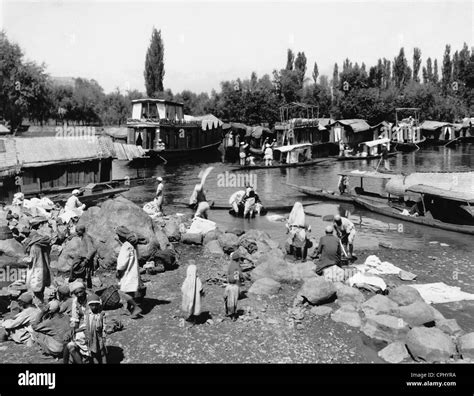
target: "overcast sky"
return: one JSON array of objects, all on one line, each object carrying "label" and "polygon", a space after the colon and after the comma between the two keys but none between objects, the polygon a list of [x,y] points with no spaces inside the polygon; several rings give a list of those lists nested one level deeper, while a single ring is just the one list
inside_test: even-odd
[{"label": "overcast sky", "polygon": [[307,77],[311,77],[314,61],[318,63],[320,74],[332,75],[334,62],[341,64],[346,57],[369,66],[375,64],[379,57],[393,59],[402,45],[411,61],[414,46],[421,48],[423,61],[429,56],[438,58],[439,65],[447,42],[452,45],[453,51],[462,48],[464,41],[473,46],[473,7],[471,1],[417,2],[400,1],[356,2],[289,1],[273,2],[224,1],[216,2],[186,1],[175,2],[151,1],[16,1],[0,0],[0,23],[10,39],[18,43],[24,51],[27,59],[46,63],[49,75],[95,78],[108,93],[115,88],[144,90],[143,72],[145,57],[153,26],[161,30],[165,46],[165,74],[164,85],[175,93],[187,89],[198,92],[219,89],[219,83],[224,80],[249,77],[252,71],[256,71],[259,76],[285,66],[287,48],[305,52],[308,59]]}]

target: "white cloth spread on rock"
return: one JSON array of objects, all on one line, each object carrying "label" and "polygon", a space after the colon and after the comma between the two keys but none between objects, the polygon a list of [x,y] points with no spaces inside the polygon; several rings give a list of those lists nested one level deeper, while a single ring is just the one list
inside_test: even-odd
[{"label": "white cloth spread on rock", "polygon": [[450,286],[442,282],[437,283],[423,284],[414,284],[409,286],[416,289],[420,294],[425,301],[430,304],[446,303],[467,300],[474,300],[474,295],[466,292],[461,291],[460,287]]},{"label": "white cloth spread on rock", "polygon": [[359,287],[365,288],[365,285],[369,286],[369,289],[373,290],[375,289],[379,289],[383,291],[387,288],[386,284],[383,279],[377,276],[369,274],[364,274],[359,272],[349,278],[347,282],[351,287],[355,286],[361,288]]},{"label": "white cloth spread on rock", "polygon": [[376,255],[370,255],[363,264],[357,265],[354,266],[362,273],[367,273],[377,275],[386,275],[393,274],[397,275],[403,270],[386,261],[382,262]]}]

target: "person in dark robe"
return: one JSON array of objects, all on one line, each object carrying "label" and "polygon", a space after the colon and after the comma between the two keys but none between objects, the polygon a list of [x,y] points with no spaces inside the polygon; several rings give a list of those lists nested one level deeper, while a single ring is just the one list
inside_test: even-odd
[{"label": "person in dark robe", "polygon": [[319,243],[316,258],[319,258],[319,262],[317,264],[316,272],[319,276],[325,268],[335,265],[337,265],[340,263],[341,251],[339,240],[334,234],[334,229],[332,225],[327,226],[325,231],[325,235],[321,237]]}]

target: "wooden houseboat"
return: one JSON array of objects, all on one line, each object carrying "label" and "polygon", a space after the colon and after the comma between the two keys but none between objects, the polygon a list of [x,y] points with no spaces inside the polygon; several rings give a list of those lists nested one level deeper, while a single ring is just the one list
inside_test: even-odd
[{"label": "wooden houseboat", "polygon": [[[419,108],[396,108],[395,112],[396,124],[394,128],[392,129],[391,138],[394,144],[395,149],[404,152],[409,152],[419,150],[427,139],[422,134],[422,130],[420,126],[419,116],[420,110]],[[400,116],[407,113],[412,114],[407,118],[401,118]]]},{"label": "wooden houseboat", "polygon": [[452,140],[456,139],[459,135],[459,130],[456,134],[456,130],[453,124],[448,122],[442,122],[426,120],[420,125],[422,136],[426,138],[426,144],[437,145],[444,145]]},{"label": "wooden houseboat", "polygon": [[347,148],[353,149],[357,149],[358,145],[361,143],[374,140],[378,138],[377,133],[373,131],[370,125],[365,120],[359,119],[344,119],[342,120],[338,120],[328,125],[329,131],[329,141],[338,148],[338,153],[342,156],[342,151]]},{"label": "wooden houseboat", "polygon": [[146,98],[132,101],[132,117],[126,121],[129,128],[127,143],[141,146],[150,156],[163,159],[167,161],[177,161],[188,158],[196,158],[203,159],[212,152],[217,153],[217,149],[222,141],[222,122],[212,115],[208,115],[196,117],[184,115],[182,103],[167,100]]},{"label": "wooden houseboat", "polygon": [[102,145],[98,137],[88,137],[88,139],[74,139],[51,137],[25,138],[9,137],[0,139],[0,159],[4,159],[0,165],[0,176],[2,183],[0,190],[0,201],[11,201],[14,193],[23,192],[26,197],[40,193],[48,195],[60,193],[84,186],[88,184],[106,182],[112,180],[112,153]]}]

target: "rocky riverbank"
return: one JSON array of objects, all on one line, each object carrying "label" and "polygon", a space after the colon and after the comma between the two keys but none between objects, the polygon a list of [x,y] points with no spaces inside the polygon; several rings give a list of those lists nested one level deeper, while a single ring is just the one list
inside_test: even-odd
[{"label": "rocky riverbank", "polygon": [[[111,361],[128,363],[245,362],[290,362],[313,363],[447,361],[469,362],[474,357],[472,323],[473,301],[428,305],[410,284],[441,281],[433,277],[433,266],[456,262],[457,277],[465,291],[472,291],[474,283],[468,260],[464,255],[435,244],[429,247],[429,253],[384,249],[377,252],[379,257],[417,275],[416,281],[404,281],[395,275],[383,276],[388,288],[383,294],[348,286],[342,282],[333,282],[314,274],[314,262],[297,262],[285,255],[283,249],[264,232],[215,229],[205,233],[188,232],[193,219],[188,215],[175,215],[153,221],[136,205],[122,198],[117,198],[87,211],[80,220],[98,243],[100,270],[96,273],[95,284],[99,288],[116,282],[111,269],[118,247],[112,237],[114,227],[121,224],[148,237],[148,244],[140,248],[139,254],[147,293],[143,319],[131,320],[123,309],[107,312],[108,319],[118,319],[124,324],[124,329],[107,337]],[[230,259],[229,254],[238,250],[245,258],[241,267],[251,274],[251,281],[246,282],[239,305],[240,315],[235,323],[224,317],[223,295],[226,269]],[[196,326],[184,321],[180,310],[181,298],[180,288],[185,276],[188,259],[194,259],[198,267],[198,273],[206,291],[203,303],[203,312]],[[44,358],[37,349],[7,342],[0,345],[4,362],[53,362],[51,358]],[[73,236],[62,245],[53,265],[57,283],[62,283],[75,253],[75,244]],[[357,251],[360,263],[375,252]]]}]

